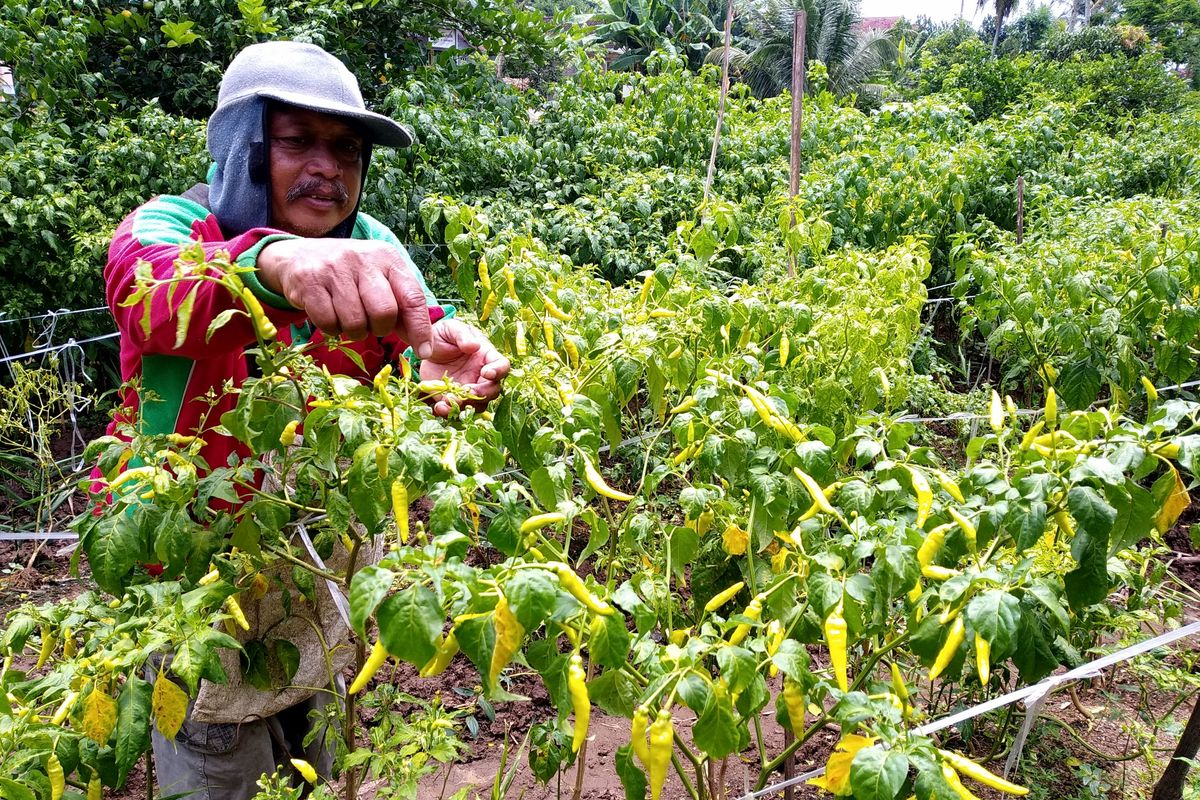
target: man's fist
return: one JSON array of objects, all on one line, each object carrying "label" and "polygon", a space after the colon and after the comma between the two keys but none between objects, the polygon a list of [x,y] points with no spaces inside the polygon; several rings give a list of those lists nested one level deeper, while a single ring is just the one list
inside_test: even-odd
[{"label": "man's fist", "polygon": [[435,353],[425,295],[417,275],[393,246],[381,241],[343,239],[301,238],[276,241],[263,248],[257,260],[260,279],[266,287],[283,295],[290,304],[303,311],[314,325],[333,338],[342,335],[351,340],[363,339],[369,333],[380,337],[395,332],[411,346],[420,358],[426,359]]}]

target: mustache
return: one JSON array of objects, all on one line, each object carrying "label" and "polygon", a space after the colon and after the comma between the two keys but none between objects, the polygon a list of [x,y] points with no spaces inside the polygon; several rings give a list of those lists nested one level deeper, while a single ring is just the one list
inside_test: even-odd
[{"label": "mustache", "polygon": [[286,196],[287,202],[293,202],[304,196],[313,195],[331,196],[337,199],[339,203],[346,204],[349,200],[349,193],[344,183],[340,181],[329,181],[313,177],[300,180],[289,189]]}]

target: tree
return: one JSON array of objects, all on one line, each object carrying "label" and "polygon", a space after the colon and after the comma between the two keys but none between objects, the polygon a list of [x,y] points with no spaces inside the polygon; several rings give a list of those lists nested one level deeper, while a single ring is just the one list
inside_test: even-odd
[{"label": "tree", "polygon": [[1192,0],[1123,0],[1120,10],[1123,21],[1144,28],[1150,37],[1162,45],[1165,58],[1180,65],[1187,65],[1194,74],[1200,61],[1200,4]]},{"label": "tree", "polygon": [[[839,94],[847,94],[855,91],[881,68],[895,59],[898,51],[890,35],[876,32],[858,33],[856,26],[860,19],[858,0],[802,0],[798,3],[768,0],[765,5],[753,6],[746,13],[747,36],[731,49],[731,62],[742,74],[742,78],[758,96],[772,96],[790,87],[793,38],[793,17],[800,10],[807,12],[806,61],[821,61],[828,70],[829,90]],[[709,56],[709,60],[719,61],[722,51],[718,47]]]},{"label": "tree", "polygon": [[[995,21],[995,27],[991,50],[992,55],[995,56],[999,43],[1004,20],[1018,5],[1017,0],[991,0]],[[990,0],[979,0],[979,8],[986,8]]]}]

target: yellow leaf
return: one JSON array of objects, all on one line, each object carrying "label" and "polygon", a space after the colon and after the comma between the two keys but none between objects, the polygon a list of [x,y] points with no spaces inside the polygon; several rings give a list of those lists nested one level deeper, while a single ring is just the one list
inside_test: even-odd
[{"label": "yellow leaf", "polygon": [[722,537],[723,546],[726,553],[732,556],[737,556],[744,555],[747,549],[749,540],[748,532],[734,524],[730,524],[725,530]]},{"label": "yellow leaf", "polygon": [[1155,523],[1157,530],[1164,535],[1173,526],[1180,515],[1190,504],[1190,496],[1187,489],[1174,465],[1168,465],[1175,478],[1175,488],[1155,517]]},{"label": "yellow leaf", "polygon": [[100,745],[105,745],[115,726],[117,715],[117,704],[115,699],[106,693],[94,689],[84,701],[82,717],[82,728],[85,735]]},{"label": "yellow leaf", "polygon": [[855,734],[849,734],[840,739],[826,765],[826,770],[823,776],[809,780],[808,783],[838,796],[848,796],[852,794],[850,783],[850,767],[858,751],[875,743],[876,739]]},{"label": "yellow leaf", "polygon": [[181,727],[186,716],[189,699],[187,693],[160,671],[152,692],[152,709],[158,729],[167,740],[173,740]]}]

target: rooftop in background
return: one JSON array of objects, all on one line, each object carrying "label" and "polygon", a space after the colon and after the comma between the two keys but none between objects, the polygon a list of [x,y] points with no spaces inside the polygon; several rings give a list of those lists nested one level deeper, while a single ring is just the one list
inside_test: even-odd
[{"label": "rooftop in background", "polygon": [[858,34],[869,33],[884,33],[891,29],[902,18],[899,16],[887,16],[885,17],[863,17],[858,22],[853,25],[853,31]]}]

